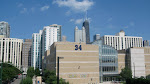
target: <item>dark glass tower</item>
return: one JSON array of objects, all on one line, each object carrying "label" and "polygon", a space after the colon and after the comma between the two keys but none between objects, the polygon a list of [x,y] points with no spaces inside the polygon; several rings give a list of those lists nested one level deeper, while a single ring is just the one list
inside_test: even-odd
[{"label": "dark glass tower", "polygon": [[83,23],[83,27],[85,27],[86,37],[86,44],[89,44],[90,42],[90,38],[89,25],[89,21],[86,19]]}]

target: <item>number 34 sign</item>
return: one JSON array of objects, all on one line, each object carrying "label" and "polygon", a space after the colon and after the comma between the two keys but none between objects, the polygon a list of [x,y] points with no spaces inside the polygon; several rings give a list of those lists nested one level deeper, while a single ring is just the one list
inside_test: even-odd
[{"label": "number 34 sign", "polygon": [[75,50],[79,50],[78,49],[82,50],[82,46],[81,45],[77,46],[79,45],[75,45]]}]

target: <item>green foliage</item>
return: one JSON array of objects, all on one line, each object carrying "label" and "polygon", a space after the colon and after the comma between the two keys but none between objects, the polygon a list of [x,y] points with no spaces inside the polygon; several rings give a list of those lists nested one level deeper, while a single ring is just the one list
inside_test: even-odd
[{"label": "green foliage", "polygon": [[126,79],[126,84],[150,84],[150,79],[139,78],[135,79],[136,78],[129,78],[131,79]]},{"label": "green foliage", "polygon": [[29,67],[27,71],[27,76],[33,78],[33,75],[34,77],[35,72],[33,67]]},{"label": "green foliage", "polygon": [[22,72],[17,68],[13,66],[13,65],[9,63],[10,64],[4,63],[3,64],[3,69],[2,78],[3,82],[8,83],[11,79],[12,81],[14,77],[15,79],[18,75],[19,74]]},{"label": "green foliage", "polygon": [[26,77],[25,79],[21,80],[20,84],[22,84],[23,81],[23,84],[32,84],[32,78],[30,77]]},{"label": "green foliage", "polygon": [[40,76],[40,72],[39,68],[36,68],[35,70],[35,74],[36,76]]},{"label": "green foliage", "polygon": [[146,79],[150,79],[150,74],[146,76]]},{"label": "green foliage", "polygon": [[[55,71],[44,70],[43,75],[42,77],[44,82],[48,84],[57,84],[57,80],[56,73]],[[59,84],[69,84],[69,82],[64,82],[66,81],[61,78],[59,81]]]},{"label": "green foliage", "polygon": [[132,78],[132,73],[131,69],[130,69],[126,67],[127,68],[122,69],[120,75],[123,80],[124,80]]}]

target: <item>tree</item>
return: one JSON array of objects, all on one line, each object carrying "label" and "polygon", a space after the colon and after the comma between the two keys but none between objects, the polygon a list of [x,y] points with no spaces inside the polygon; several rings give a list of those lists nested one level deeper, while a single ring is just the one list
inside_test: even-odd
[{"label": "tree", "polygon": [[12,81],[14,77],[15,79],[18,75],[19,73],[20,75],[21,71],[10,63],[3,63],[3,67],[2,80],[4,84],[6,83],[7,84],[11,79]]},{"label": "tree", "polygon": [[29,67],[27,71],[27,76],[32,78],[34,76],[35,72],[33,67]]},{"label": "tree", "polygon": [[39,68],[36,68],[35,70],[35,74],[36,76],[40,76],[40,72]]},{"label": "tree", "polygon": [[126,79],[124,80],[132,78],[132,73],[131,69],[128,68],[128,67],[124,67],[126,68],[122,69],[120,75],[123,80]]},{"label": "tree", "polygon": [[[57,80],[56,73],[55,71],[44,70],[42,77],[44,82],[48,84],[57,84]],[[65,79],[64,81],[61,77],[61,79],[59,79],[59,84],[69,84],[69,82],[65,82]]]}]

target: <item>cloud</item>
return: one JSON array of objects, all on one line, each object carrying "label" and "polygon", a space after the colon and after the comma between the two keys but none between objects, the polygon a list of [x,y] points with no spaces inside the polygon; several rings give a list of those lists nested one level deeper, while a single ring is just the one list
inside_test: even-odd
[{"label": "cloud", "polygon": [[125,26],[124,28],[129,28],[129,26]]},{"label": "cloud", "polygon": [[83,21],[82,17],[81,19],[70,19],[70,22],[74,22],[74,24],[81,24]]},{"label": "cloud", "polygon": [[95,2],[88,0],[84,0],[80,1],[74,0],[54,0],[53,2],[54,4],[58,4],[59,7],[69,7],[72,11],[77,12],[84,12],[90,9],[92,5],[93,7],[94,3]]},{"label": "cloud", "polygon": [[134,22],[130,22],[130,24],[129,22],[130,26],[134,26],[135,25]]},{"label": "cloud", "polygon": [[81,24],[83,21],[83,19],[76,19],[75,22],[75,24]]},{"label": "cloud", "polygon": [[74,20],[75,19],[70,19],[70,22],[73,22]]},{"label": "cloud", "polygon": [[17,7],[22,7],[24,5],[21,3],[19,3]]},{"label": "cloud", "polygon": [[112,17],[108,19],[108,22],[112,21]]},{"label": "cloud", "polygon": [[27,8],[23,8],[20,12],[21,13],[26,13],[27,12]]},{"label": "cloud", "polygon": [[47,5],[42,7],[39,9],[42,11],[44,11],[49,9],[49,6]]},{"label": "cloud", "polygon": [[67,11],[66,14],[67,16],[71,14],[71,11]]},{"label": "cloud", "polygon": [[34,6],[33,8],[32,6],[31,11],[34,12],[35,10]]}]

